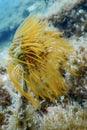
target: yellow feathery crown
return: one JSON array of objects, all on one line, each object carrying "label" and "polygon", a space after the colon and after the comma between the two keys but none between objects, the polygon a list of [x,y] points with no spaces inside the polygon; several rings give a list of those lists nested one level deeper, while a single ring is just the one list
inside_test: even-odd
[{"label": "yellow feathery crown", "polygon": [[45,21],[40,21],[38,17],[37,19],[35,16],[28,16],[25,20],[17,30],[12,43],[9,49],[9,55],[12,59],[8,62],[8,66],[7,70],[10,78],[13,82],[15,86],[20,93],[29,100],[30,103],[36,106],[40,106],[39,97],[43,98],[41,99],[46,99],[46,98],[50,99],[50,101],[54,102],[54,97],[60,96],[61,95],[65,93],[67,89],[67,85],[61,73],[60,69],[63,67],[67,68],[70,72],[67,61],[69,54],[73,50],[72,46],[68,44],[66,40],[60,37],[60,33],[57,32],[53,30],[47,29],[46,26],[47,25]]}]

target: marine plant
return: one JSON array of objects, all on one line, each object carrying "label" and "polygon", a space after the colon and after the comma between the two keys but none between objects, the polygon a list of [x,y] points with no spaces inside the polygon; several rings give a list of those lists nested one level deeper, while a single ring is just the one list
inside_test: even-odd
[{"label": "marine plant", "polygon": [[18,91],[25,97],[29,100],[30,103],[38,107],[38,106],[40,106],[39,96],[42,100],[47,98],[51,100],[50,101],[54,102],[55,101],[55,97],[57,97],[64,94],[68,88],[68,86],[61,71],[61,69],[65,69],[71,73],[74,71],[69,67],[68,63],[68,59],[70,54],[73,50],[73,48],[70,44],[69,45],[65,39],[60,37],[60,33],[47,27],[47,21],[41,21],[39,18],[29,15],[19,27],[16,32],[13,40],[8,52],[9,52],[10,59],[8,62],[8,66],[7,70],[10,78],[13,82]]}]

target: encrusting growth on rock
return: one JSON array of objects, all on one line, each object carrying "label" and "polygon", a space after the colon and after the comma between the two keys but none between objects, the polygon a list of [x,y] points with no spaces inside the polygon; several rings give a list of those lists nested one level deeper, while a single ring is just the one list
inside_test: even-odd
[{"label": "encrusting growth on rock", "polygon": [[52,30],[46,28],[47,22],[43,21],[40,21],[38,17],[37,19],[35,16],[28,16],[20,26],[16,32],[12,43],[9,49],[9,55],[11,58],[9,62],[8,63],[8,68],[7,70],[10,78],[13,82],[15,86],[20,93],[29,100],[30,103],[36,106],[40,106],[39,97],[43,98],[41,99],[46,99],[46,98],[50,99],[50,101],[54,102],[54,97],[60,96],[61,95],[65,93],[67,89],[67,84],[66,84],[63,76],[60,70],[61,68],[65,68],[71,73],[74,71],[69,68],[68,62],[68,58],[70,54],[73,50],[72,46],[68,44],[66,40],[60,37],[60,33],[56,31]]}]

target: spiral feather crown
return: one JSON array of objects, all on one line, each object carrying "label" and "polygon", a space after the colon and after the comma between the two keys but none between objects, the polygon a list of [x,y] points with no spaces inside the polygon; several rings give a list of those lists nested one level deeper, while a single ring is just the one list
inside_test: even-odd
[{"label": "spiral feather crown", "polygon": [[56,31],[45,28],[47,27],[47,22],[45,21],[40,21],[38,17],[28,16],[24,21],[19,27],[16,32],[13,40],[11,46],[10,44],[9,52],[10,60],[8,63],[8,68],[7,70],[10,78],[13,82],[18,91],[25,97],[29,100],[30,103],[38,107],[38,106],[40,106],[39,96],[42,100],[47,98],[51,100],[50,101],[54,102],[55,101],[55,97],[57,97],[64,94],[65,93],[67,89],[67,85],[63,76],[60,70],[62,68],[66,68],[67,70],[71,72],[68,65],[68,60],[69,55],[73,50],[72,46],[68,44],[66,40],[65,39],[60,37],[60,33]]}]

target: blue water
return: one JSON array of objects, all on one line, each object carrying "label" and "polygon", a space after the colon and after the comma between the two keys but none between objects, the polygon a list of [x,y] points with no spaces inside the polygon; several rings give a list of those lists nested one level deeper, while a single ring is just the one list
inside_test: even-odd
[{"label": "blue water", "polygon": [[31,13],[38,15],[36,14],[41,13],[42,13],[43,16],[43,12],[44,14],[47,10],[48,2],[51,0],[0,0],[0,48],[5,45],[9,45],[10,44],[12,40],[16,30],[18,27],[27,16]]}]

